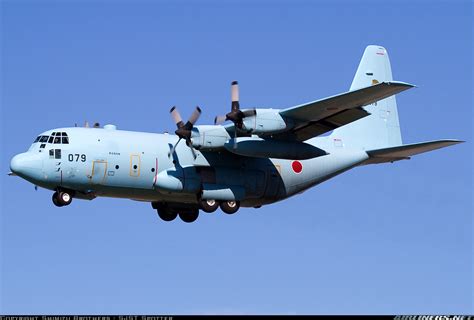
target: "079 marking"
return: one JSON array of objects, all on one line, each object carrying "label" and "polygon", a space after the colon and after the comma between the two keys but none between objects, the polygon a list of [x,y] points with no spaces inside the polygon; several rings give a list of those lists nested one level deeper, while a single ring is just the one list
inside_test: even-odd
[{"label": "079 marking", "polygon": [[86,162],[86,155],[84,154],[68,154],[68,161],[73,162],[73,161],[78,162],[80,158],[81,162]]}]

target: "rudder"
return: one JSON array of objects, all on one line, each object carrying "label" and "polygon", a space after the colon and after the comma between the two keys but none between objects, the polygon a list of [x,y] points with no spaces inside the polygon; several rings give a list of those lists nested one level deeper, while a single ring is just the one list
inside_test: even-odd
[{"label": "rudder", "polygon": [[[396,100],[394,95],[367,106],[363,108],[371,114],[366,117],[334,130],[330,137],[342,142],[344,146],[355,147],[359,147],[368,150],[401,145],[402,143]],[[388,54],[386,49],[377,45],[371,45],[366,47],[358,68],[350,88],[351,91],[379,83],[392,81],[392,73]]]}]

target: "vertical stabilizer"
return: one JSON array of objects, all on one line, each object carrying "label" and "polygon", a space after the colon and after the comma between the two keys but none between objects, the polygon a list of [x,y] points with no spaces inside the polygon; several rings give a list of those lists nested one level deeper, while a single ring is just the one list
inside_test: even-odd
[{"label": "vertical stabilizer", "polygon": [[[364,107],[371,115],[339,128],[335,130],[331,135],[332,138],[341,140],[344,146],[353,147],[360,147],[366,150],[376,149],[397,146],[402,144],[396,100],[395,96],[391,96],[368,106]],[[379,83],[392,81],[392,73],[388,54],[386,49],[377,45],[370,45],[365,50],[350,88],[351,91]]]}]

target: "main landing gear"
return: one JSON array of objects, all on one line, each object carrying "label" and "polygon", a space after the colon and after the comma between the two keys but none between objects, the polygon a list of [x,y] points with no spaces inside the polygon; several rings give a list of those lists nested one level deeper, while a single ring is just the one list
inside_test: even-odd
[{"label": "main landing gear", "polygon": [[186,207],[174,206],[164,202],[152,202],[152,207],[157,211],[158,215],[162,220],[167,221],[173,221],[179,216],[181,220],[187,223],[194,222],[198,218],[199,214],[199,209],[203,210],[204,212],[211,213],[216,211],[220,206],[220,209],[227,214],[233,214],[239,210],[240,206],[240,201],[224,201],[220,202],[215,200],[211,200],[200,200],[199,204],[199,208],[195,207]]},{"label": "main landing gear", "polygon": [[194,222],[198,217],[199,215],[199,208],[174,208],[165,203],[153,202],[152,207],[157,210],[158,215],[162,220],[167,221],[173,221],[179,215],[180,219],[185,222],[188,223]]},{"label": "main landing gear", "polygon": [[72,201],[72,196],[70,192],[66,191],[57,191],[53,193],[52,198],[52,202],[58,207],[66,206],[70,204]]},{"label": "main landing gear", "polygon": [[240,206],[240,202],[238,201],[223,201],[225,202],[221,202],[220,205],[221,210],[227,214],[233,214],[237,212],[239,210]]},{"label": "main landing gear", "polygon": [[224,201],[220,202],[215,200],[207,199],[209,200],[202,200],[201,198],[200,203],[200,208],[204,211],[210,213],[216,211],[218,207],[220,207],[222,211],[228,214],[233,214],[239,210],[240,206],[240,202],[238,201]]}]

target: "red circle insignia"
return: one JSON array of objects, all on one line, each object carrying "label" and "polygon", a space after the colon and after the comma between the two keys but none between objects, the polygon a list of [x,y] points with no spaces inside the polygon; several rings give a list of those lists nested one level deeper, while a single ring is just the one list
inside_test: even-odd
[{"label": "red circle insignia", "polygon": [[293,161],[292,164],[292,168],[294,172],[299,174],[300,173],[302,172],[303,167],[301,163],[302,162],[297,161]]}]

